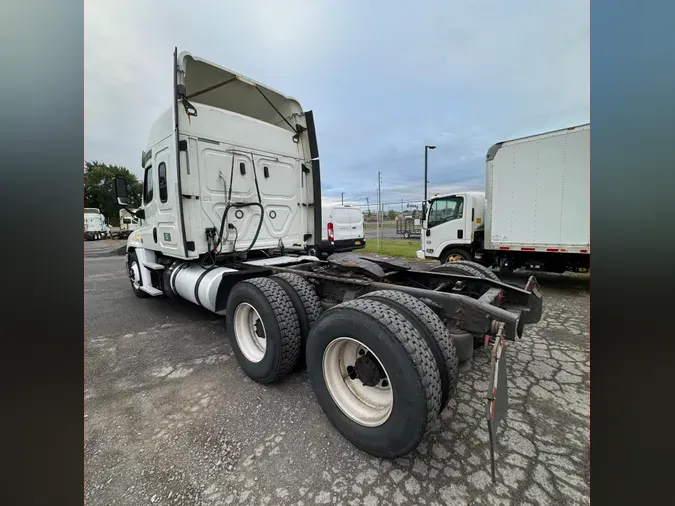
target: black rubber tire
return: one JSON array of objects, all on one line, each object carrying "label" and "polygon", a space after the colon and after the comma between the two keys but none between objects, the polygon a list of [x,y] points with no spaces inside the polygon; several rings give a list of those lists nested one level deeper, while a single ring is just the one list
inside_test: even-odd
[{"label": "black rubber tire", "polygon": [[404,234],[403,234],[405,239],[409,239],[410,237],[410,232],[406,232],[408,231],[404,232]]},{"label": "black rubber tire", "polygon": [[[431,269],[432,272],[444,273],[478,277],[479,278],[485,278],[484,273],[472,266],[467,264],[471,262],[465,262],[457,261],[455,262],[451,262],[437,266]],[[479,297],[488,290],[488,287],[483,287],[480,291],[471,293],[473,295]]]},{"label": "black rubber tire", "polygon": [[447,273],[461,275],[480,277],[482,278],[485,277],[483,273],[477,269],[472,266],[460,261],[446,263],[438,266],[436,266],[429,270],[433,272]]},{"label": "black rubber tire", "polygon": [[427,343],[435,356],[441,378],[442,393],[440,410],[443,411],[454,394],[456,389],[458,378],[458,354],[453,341],[445,325],[437,314],[428,306],[417,298],[409,294],[394,290],[382,290],[365,294],[363,298],[373,299],[384,303],[405,316],[416,328]]},{"label": "black rubber tire", "polygon": [[[278,282],[267,278],[262,277],[241,281],[234,286],[228,298],[226,314],[227,333],[234,353],[241,368],[254,381],[265,384],[276,382],[292,372],[299,360],[301,347],[301,336],[298,316],[290,298]],[[249,361],[243,354],[238,345],[234,330],[234,314],[237,307],[244,302],[254,307],[260,316],[265,327],[267,343],[265,353],[261,361],[256,363]]]},{"label": "black rubber tire", "polygon": [[480,272],[484,278],[491,279],[500,282],[499,277],[489,268],[481,264],[475,262],[462,260],[463,261],[455,261],[450,263],[454,266],[457,265],[466,265]]},{"label": "black rubber tire", "polygon": [[[139,273],[141,268],[140,263],[135,252],[131,252],[129,255],[129,260],[127,266],[127,272],[132,290],[135,295],[140,298],[148,298],[150,295],[146,292],[140,289],[136,289],[131,281],[130,274],[130,270],[133,263],[137,264],[139,268]],[[142,279],[140,279],[138,284],[142,286]]]},{"label": "black rubber tire", "polygon": [[322,312],[322,306],[319,298],[312,284],[299,275],[290,273],[280,273],[270,277],[282,287],[291,300],[298,316],[302,341],[301,350],[301,357],[303,357],[307,339],[311,328],[316,322]]},{"label": "black rubber tire", "polygon": [[308,248],[307,253],[309,256],[313,256],[320,259],[321,257],[321,253],[317,246],[312,246]]},{"label": "black rubber tire", "polygon": [[471,256],[469,252],[462,248],[451,248],[451,249],[444,251],[441,256],[440,259],[441,264],[443,265],[447,263],[454,263],[452,262],[448,262],[448,257],[453,255],[457,255],[461,257],[465,261],[470,261],[472,260]]},{"label": "black rubber tire", "polygon": [[[415,327],[402,315],[390,307],[376,300],[361,298],[340,304],[324,312],[310,332],[306,354],[309,377],[319,404],[329,420],[344,437],[360,449],[374,456],[385,458],[396,458],[407,454],[415,449],[439,414],[442,394],[440,374],[432,351]],[[330,342],[341,337],[351,337],[368,347],[379,359],[386,370],[394,395],[392,411],[388,419],[377,427],[365,427],[346,416],[333,400],[325,384],[323,373],[323,354]]]}]

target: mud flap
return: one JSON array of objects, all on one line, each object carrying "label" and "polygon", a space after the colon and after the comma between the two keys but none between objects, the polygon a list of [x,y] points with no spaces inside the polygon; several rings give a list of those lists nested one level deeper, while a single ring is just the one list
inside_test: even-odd
[{"label": "mud flap", "polygon": [[499,424],[506,414],[509,406],[508,399],[508,395],[506,361],[504,349],[504,327],[502,323],[500,327],[494,342],[491,353],[491,375],[487,394],[486,411],[490,443],[491,469],[492,481],[496,483],[496,470],[495,455],[497,432]]}]

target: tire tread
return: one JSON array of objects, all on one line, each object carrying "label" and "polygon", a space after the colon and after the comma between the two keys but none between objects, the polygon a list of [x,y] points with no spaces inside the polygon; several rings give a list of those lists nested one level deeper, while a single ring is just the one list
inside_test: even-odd
[{"label": "tire tread", "polygon": [[381,290],[365,294],[364,298],[379,300],[385,303],[389,302],[395,305],[393,309],[401,308],[400,312],[409,319],[414,318],[426,328],[428,336],[436,342],[441,353],[444,367],[440,372],[445,375],[445,387],[441,399],[441,412],[455,393],[458,380],[458,354],[456,348],[447,328],[440,318],[432,309],[419,299],[409,294],[394,290]]},{"label": "tire tread", "polygon": [[299,360],[301,348],[301,340],[300,327],[297,314],[289,297],[280,285],[273,280],[263,277],[245,280],[240,282],[255,286],[264,296],[271,307],[277,323],[281,342],[279,364],[272,376],[264,379],[263,383],[271,383],[279,380],[292,372]]},{"label": "tire tread", "polygon": [[270,277],[281,279],[290,285],[297,294],[302,302],[305,312],[307,316],[310,329],[316,322],[322,312],[322,306],[320,300],[313,287],[309,282],[299,275],[290,273],[280,273]]}]

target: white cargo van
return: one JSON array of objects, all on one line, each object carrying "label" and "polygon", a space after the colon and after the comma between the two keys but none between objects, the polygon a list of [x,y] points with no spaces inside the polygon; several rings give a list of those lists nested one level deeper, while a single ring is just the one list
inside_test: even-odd
[{"label": "white cargo van", "polygon": [[323,253],[344,252],[364,248],[366,243],[365,238],[363,220],[363,215],[360,209],[344,205],[322,206],[322,239],[320,245],[313,245],[308,248],[308,254],[318,257]]}]

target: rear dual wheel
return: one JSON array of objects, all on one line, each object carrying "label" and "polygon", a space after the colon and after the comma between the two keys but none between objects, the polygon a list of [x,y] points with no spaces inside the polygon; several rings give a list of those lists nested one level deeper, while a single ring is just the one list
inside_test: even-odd
[{"label": "rear dual wheel", "polygon": [[439,414],[444,400],[444,391],[438,358],[417,322],[386,301],[386,292],[379,292],[383,298],[365,297],[340,304],[324,312],[310,332],[306,350],[307,368],[315,395],[326,416],[342,435],[359,448],[378,457],[393,458],[405,455],[415,449]]},{"label": "rear dual wheel", "polygon": [[322,314],[319,299],[311,284],[295,274],[284,274],[265,278],[257,278],[237,283],[228,298],[227,319],[228,333],[237,361],[248,376],[261,383],[271,383],[290,373],[300,361],[304,345],[308,372],[317,399],[328,419],[344,437],[361,449],[375,456],[393,458],[407,454],[415,449],[452,396],[457,383],[457,355],[453,342],[439,318],[423,303],[410,295],[395,291],[379,291],[334,307]]},{"label": "rear dual wheel", "polygon": [[305,343],[311,327],[321,312],[321,305],[312,285],[298,275],[285,273],[265,278],[255,278],[237,283],[228,297],[226,313],[227,333],[235,355],[241,367],[250,378],[261,383],[272,383],[281,379],[293,371],[301,362]]}]

